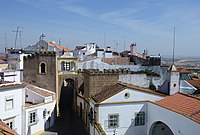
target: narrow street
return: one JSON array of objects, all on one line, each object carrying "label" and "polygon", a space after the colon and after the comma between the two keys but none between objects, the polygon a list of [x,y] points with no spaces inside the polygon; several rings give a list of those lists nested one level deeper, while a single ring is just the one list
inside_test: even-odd
[{"label": "narrow street", "polygon": [[73,104],[72,106],[73,100],[73,85],[72,83],[68,83],[67,87],[63,87],[61,91],[61,95],[60,104],[59,109],[60,107],[60,115],[57,119],[55,124],[50,130],[50,131],[59,133],[57,134],[59,135],[89,135],[86,131],[84,125],[82,121],[76,114],[73,110]]}]

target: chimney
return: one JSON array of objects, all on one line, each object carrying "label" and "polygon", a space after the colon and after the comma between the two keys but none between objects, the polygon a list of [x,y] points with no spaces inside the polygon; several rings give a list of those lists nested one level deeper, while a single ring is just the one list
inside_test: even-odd
[{"label": "chimney", "polygon": [[147,50],[144,50],[143,57],[145,60],[147,55]]},{"label": "chimney", "polygon": [[131,55],[137,56],[135,55],[137,55],[136,48],[136,44],[137,43],[133,42],[130,47]]}]

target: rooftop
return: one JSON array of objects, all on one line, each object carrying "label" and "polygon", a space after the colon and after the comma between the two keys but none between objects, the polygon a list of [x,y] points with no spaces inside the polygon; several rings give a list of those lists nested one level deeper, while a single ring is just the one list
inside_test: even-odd
[{"label": "rooftop", "polygon": [[28,86],[27,84],[25,88],[35,92],[36,93],[42,96],[47,97],[55,95],[54,93],[45,89],[35,86],[28,84]]},{"label": "rooftop", "polygon": [[0,81],[0,90],[2,89],[11,88],[22,87],[26,86],[22,83],[19,83],[7,81]]},{"label": "rooftop", "polygon": [[72,50],[70,50],[70,49],[57,44],[52,42],[49,42],[49,45],[52,46],[56,47],[61,50],[63,50],[67,52],[72,52]]},{"label": "rooftop", "polygon": [[172,110],[185,116],[199,123],[200,123],[200,98],[194,97],[189,95],[178,93],[175,94],[170,96],[169,96],[161,100],[156,102],[157,105],[161,106],[170,110]]},{"label": "rooftop", "polygon": [[192,86],[200,88],[200,79],[196,79],[198,80],[188,80],[186,81],[192,85]]},{"label": "rooftop", "polygon": [[18,135],[15,131],[9,128],[5,123],[0,120],[0,135]]},{"label": "rooftop", "polygon": [[92,97],[95,100],[93,101],[100,102],[101,102],[118,93],[127,88],[130,88],[131,89],[140,91],[149,93],[151,94],[155,94],[161,96],[165,96],[165,95],[158,92],[153,91],[149,89],[140,87],[130,84],[122,83],[123,82],[119,82],[116,84],[112,85],[103,87],[101,92],[97,94]]},{"label": "rooftop", "polygon": [[103,87],[101,92],[97,94],[92,97],[96,102],[100,102],[103,101],[108,98],[118,93],[126,88],[126,87],[118,83],[113,85]]}]

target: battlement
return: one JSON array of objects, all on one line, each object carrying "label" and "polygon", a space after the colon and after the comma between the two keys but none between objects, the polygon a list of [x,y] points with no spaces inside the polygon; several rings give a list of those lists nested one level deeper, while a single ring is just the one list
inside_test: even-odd
[{"label": "battlement", "polygon": [[116,74],[116,75],[119,74],[129,74],[132,72],[128,69],[104,69],[103,71],[98,69],[86,69],[80,70],[79,68],[78,73],[84,73],[92,75],[101,75]]},{"label": "battlement", "polygon": [[51,51],[45,52],[47,51],[43,52],[36,52],[35,54],[31,54],[23,57],[24,60],[29,59],[31,59],[35,57],[42,56],[52,56],[52,57],[56,56],[56,52]]}]

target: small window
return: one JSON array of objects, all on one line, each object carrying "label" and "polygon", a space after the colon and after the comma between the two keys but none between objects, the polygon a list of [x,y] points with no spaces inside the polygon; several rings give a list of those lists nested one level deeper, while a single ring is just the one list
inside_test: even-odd
[{"label": "small window", "polygon": [[5,124],[6,123],[7,124],[9,128],[14,129],[15,127],[14,123],[15,125],[14,120],[14,118],[9,119],[3,120]]},{"label": "small window", "polygon": [[113,115],[108,115],[108,128],[115,128],[119,127],[119,114],[111,114]]},{"label": "small window", "polygon": [[40,67],[39,67],[41,75],[42,74],[46,74],[46,63],[42,62],[41,64],[40,62]]},{"label": "small window", "polygon": [[30,112],[29,113],[29,125],[32,125],[37,124],[37,111],[35,110]]},{"label": "small window", "polygon": [[13,97],[7,97],[5,103],[5,109],[8,110],[12,110],[14,107],[14,102]]},{"label": "small window", "polygon": [[140,112],[136,114],[135,121],[135,126],[144,125],[145,123],[145,112]]}]

